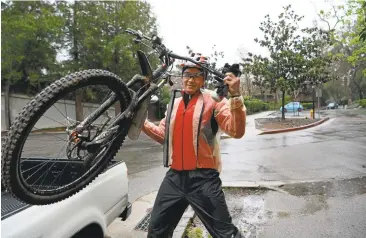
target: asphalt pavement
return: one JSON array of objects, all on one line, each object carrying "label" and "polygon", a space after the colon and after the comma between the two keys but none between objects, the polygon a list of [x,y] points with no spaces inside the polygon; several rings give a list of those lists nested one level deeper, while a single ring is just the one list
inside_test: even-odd
[{"label": "asphalt pavement", "polygon": [[[221,151],[223,162],[223,170],[221,176],[223,184],[239,184],[243,182],[263,183],[269,186],[284,183],[274,191],[270,190],[256,197],[252,203],[247,201],[248,197],[242,197],[239,209],[227,197],[230,211],[241,210],[242,214],[235,217],[238,226],[251,224],[255,229],[246,233],[250,237],[366,237],[366,219],[364,215],[366,211],[366,150],[366,110],[353,109],[345,110],[339,109],[323,111],[321,115],[331,117],[328,121],[316,127],[304,130],[270,135],[257,135],[257,130],[253,127],[255,118],[268,116],[268,112],[258,115],[248,116],[247,133],[242,139],[224,139],[221,143]],[[138,150],[127,147],[118,154],[119,159],[126,150],[129,154],[138,151],[137,160],[132,162],[126,159],[127,165],[134,171],[130,171],[130,184],[131,200],[147,193],[157,191],[166,171],[162,166],[162,147],[142,135],[141,139],[146,143],[147,155],[143,149]],[[249,210],[255,210],[254,216],[248,218],[243,216]],[[150,169],[137,172],[149,163]],[[263,221],[255,223],[258,219]]]},{"label": "asphalt pavement", "polygon": [[[322,116],[330,116],[330,120],[319,126],[305,130],[271,135],[257,135],[260,131],[255,129],[254,119],[261,117],[274,116],[274,112],[264,112],[248,116],[246,134],[242,139],[221,139],[221,152],[223,163],[222,178],[223,182],[252,181],[258,182],[267,181],[300,181],[351,178],[364,175],[366,171],[363,167],[366,163],[366,110],[351,109],[345,110],[339,109],[322,111]],[[143,195],[157,190],[167,170],[163,167],[162,156],[163,146],[147,137],[143,132],[137,140],[133,141],[127,138],[115,158],[117,160],[123,160],[127,164],[130,182],[130,202]],[[45,156],[53,158],[61,158],[65,156],[65,133],[56,133],[54,134],[35,134],[26,142],[23,156]]]},{"label": "asphalt pavement", "polygon": [[[254,126],[254,119],[260,116],[265,116],[269,113],[248,116],[247,133],[242,139],[221,139],[221,152],[223,163],[223,168],[221,176],[223,182],[251,181],[255,182],[288,181],[296,182],[307,181],[321,181],[333,179],[351,178],[366,175],[366,169],[362,166],[366,165],[366,113],[341,109],[324,111],[324,116],[330,116],[330,120],[317,127],[299,131],[269,135],[257,135]],[[127,164],[129,170],[130,184],[130,197],[132,202],[138,197],[158,189],[167,169],[162,166],[162,146],[148,138],[142,133],[137,141],[128,141],[122,146],[121,151],[117,154],[116,159],[123,159]]]},{"label": "asphalt pavement", "polygon": [[[267,116],[271,113],[265,112],[260,114],[248,116],[246,135],[241,139],[222,139],[221,144],[221,152],[223,163],[223,168],[221,176],[223,183],[249,182],[273,184],[280,182],[286,185],[280,188],[282,192],[270,191],[260,197],[268,205],[262,205],[268,209],[277,210],[283,208],[285,212],[281,219],[269,219],[257,233],[257,237],[366,237],[366,205],[366,109],[337,109],[322,111],[321,115],[331,117],[328,121],[319,126],[304,130],[270,135],[257,135],[259,131],[254,128],[254,119]],[[167,170],[162,164],[162,146],[142,134],[137,141],[126,140],[115,159],[125,161],[128,168],[129,178],[130,202],[134,201],[139,197],[157,190]],[[35,135],[29,145],[30,149],[34,148],[32,154],[57,155],[62,147],[62,138],[59,134]],[[299,213],[298,210],[306,210],[310,212]]]}]

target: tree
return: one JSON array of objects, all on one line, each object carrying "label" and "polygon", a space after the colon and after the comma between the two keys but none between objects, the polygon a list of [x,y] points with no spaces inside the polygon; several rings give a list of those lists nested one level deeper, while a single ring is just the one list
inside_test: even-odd
[{"label": "tree", "polygon": [[[298,15],[291,9],[291,5],[289,5],[284,7],[284,12],[278,16],[278,21],[276,22],[271,19],[269,15],[265,15],[265,20],[261,22],[259,28],[264,34],[263,39],[260,40],[256,38],[255,42],[259,43],[262,47],[266,47],[269,51],[270,55],[270,59],[259,56],[248,55],[254,60],[247,60],[245,64],[250,64],[251,73],[254,75],[254,80],[253,84],[259,85],[262,87],[269,87],[271,92],[275,92],[278,88],[282,93],[282,106],[284,109],[285,95],[288,90],[293,90],[296,86],[296,76],[301,67],[301,56],[297,50],[296,47],[300,37],[297,33],[299,29],[298,23],[302,20],[303,17]],[[282,109],[282,119],[285,120],[285,113]]]},{"label": "tree", "polygon": [[[279,15],[277,22],[272,21],[269,15],[265,15],[265,21],[261,22],[259,29],[264,33],[264,39],[260,40],[256,38],[255,41],[269,50],[270,58],[255,55],[248,53],[250,58],[246,59],[244,63],[254,77],[253,83],[261,88],[263,93],[267,87],[274,93],[279,89],[282,93],[282,108],[284,108],[286,92],[296,98],[302,88],[308,85],[316,85],[324,83],[331,79],[331,74],[329,71],[329,67],[333,60],[333,56],[323,51],[329,43],[329,33],[316,27],[300,29],[298,24],[304,17],[298,15],[291,9],[291,5],[284,7],[284,12]],[[285,120],[285,113],[282,109],[282,119]]]},{"label": "tree", "polygon": [[[362,41],[366,41],[366,17],[363,17],[363,22],[361,19],[362,24],[363,23],[359,36],[360,36],[360,40]],[[366,16],[366,0],[362,5],[363,16]]]},{"label": "tree", "polygon": [[[347,1],[345,5],[338,5],[330,4],[332,10],[328,11],[321,10],[318,14],[319,17],[322,22],[326,23],[328,31],[332,33],[331,38],[333,47],[330,51],[339,57],[339,61],[347,62],[348,69],[343,67],[343,73],[340,77],[347,79],[348,97],[348,104],[352,103],[352,89],[357,90],[358,91],[358,95],[363,97],[364,91],[363,86],[366,74],[366,46],[362,40],[363,33],[366,25],[365,22],[365,2],[361,0],[357,0],[355,1]],[[356,77],[359,71],[363,71],[365,77]],[[332,26],[331,21],[335,19],[335,22]],[[336,26],[340,23],[342,24],[338,27]],[[345,65],[340,62],[339,65]]]},{"label": "tree", "polygon": [[298,44],[298,48],[300,52],[303,57],[303,69],[299,76],[300,81],[300,86],[310,85],[317,87],[333,79],[337,79],[332,70],[332,63],[337,59],[336,55],[330,54],[326,51],[327,47],[330,43],[330,36],[328,31],[325,31],[316,27],[306,28],[301,31],[307,34],[302,37],[301,44]]},{"label": "tree", "polygon": [[9,95],[9,91],[21,91],[33,94],[39,91],[53,78],[56,67],[56,54],[60,46],[59,41],[61,34],[60,29],[63,23],[63,19],[59,16],[55,14],[55,7],[46,1],[30,2],[21,2],[13,1],[11,2],[2,3],[2,32],[1,36],[2,44],[1,66],[2,84],[5,91],[5,109],[6,127],[9,128],[10,124]]},{"label": "tree", "polygon": [[[140,30],[145,34],[150,35],[156,32],[156,19],[152,13],[150,5],[143,1],[130,1],[110,2],[100,1],[84,2],[76,1],[75,3],[63,2],[58,2],[60,10],[67,20],[64,30],[66,34],[64,46],[69,51],[70,59],[64,61],[64,68],[66,73],[92,68],[101,68],[112,72],[120,76],[124,81],[128,81],[139,71],[139,67],[136,55],[136,50],[140,50],[147,51],[147,47],[141,44],[137,45],[133,43],[131,36],[124,32],[125,29],[132,28],[136,30]],[[83,120],[81,99],[90,100],[86,97],[93,98],[104,93],[78,91],[72,98],[75,99],[77,120]],[[156,67],[158,60],[155,54],[150,59],[152,67]],[[119,111],[119,106],[117,102],[115,106],[117,114]]]}]

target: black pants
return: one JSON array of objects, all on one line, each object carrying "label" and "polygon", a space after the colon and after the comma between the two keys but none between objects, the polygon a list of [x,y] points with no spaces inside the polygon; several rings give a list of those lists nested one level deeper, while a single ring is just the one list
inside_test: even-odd
[{"label": "black pants", "polygon": [[148,230],[148,238],[166,238],[171,237],[185,210],[190,205],[203,223],[213,238],[240,237],[238,230],[233,224],[230,216],[221,185],[221,180],[217,171],[213,169],[199,169],[191,171],[179,171],[170,169],[166,174],[158,192],[152,212],[151,219]]}]

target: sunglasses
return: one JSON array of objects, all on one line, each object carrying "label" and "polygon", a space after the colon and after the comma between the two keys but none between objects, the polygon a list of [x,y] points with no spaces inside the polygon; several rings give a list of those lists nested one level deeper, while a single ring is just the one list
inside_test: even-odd
[{"label": "sunglasses", "polygon": [[188,73],[183,73],[183,78],[192,78],[196,79],[204,75],[204,73],[202,72],[198,73],[194,73],[196,74]]}]

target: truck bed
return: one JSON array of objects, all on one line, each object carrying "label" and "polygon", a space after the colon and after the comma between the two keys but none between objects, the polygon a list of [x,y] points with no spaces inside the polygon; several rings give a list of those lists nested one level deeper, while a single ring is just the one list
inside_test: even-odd
[{"label": "truck bed", "polygon": [[30,205],[23,203],[16,199],[9,193],[5,191],[6,192],[2,192],[1,197],[1,208],[2,206],[1,213],[1,220],[5,219],[13,215],[30,207]]},{"label": "truck bed", "polygon": [[[9,192],[3,190],[4,187],[2,185],[1,200],[1,221],[24,210],[32,206],[22,202],[13,197]],[[82,164],[82,161],[74,161],[60,160],[56,160],[52,167],[51,171],[45,179],[52,179],[52,176],[57,176],[57,172],[61,170],[59,169],[65,167],[65,163],[71,163],[71,166],[66,166],[71,168],[65,172],[70,175],[67,180],[72,180],[74,176],[80,173]],[[32,158],[26,158],[22,163],[22,169],[26,169],[35,166],[40,163],[44,162],[44,159]],[[121,161],[112,160],[107,170],[121,162]]]}]

